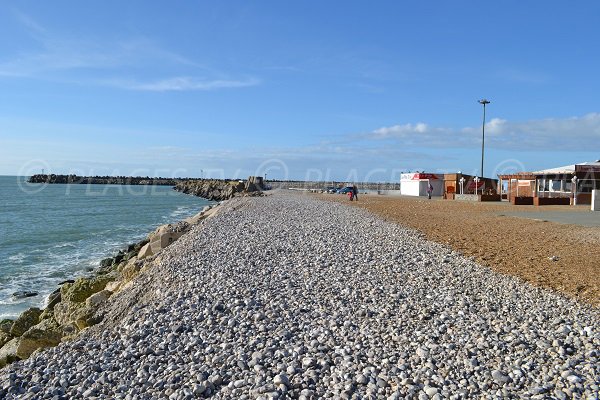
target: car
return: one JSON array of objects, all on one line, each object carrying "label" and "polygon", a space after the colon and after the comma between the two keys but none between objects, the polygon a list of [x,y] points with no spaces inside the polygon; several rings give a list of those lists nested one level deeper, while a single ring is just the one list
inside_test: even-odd
[{"label": "car", "polygon": [[337,189],[335,187],[331,186],[329,187],[327,187],[323,190],[327,193],[336,193]]},{"label": "car", "polygon": [[346,194],[353,191],[353,188],[349,186],[345,187],[341,189],[338,189],[337,193],[342,194]]}]

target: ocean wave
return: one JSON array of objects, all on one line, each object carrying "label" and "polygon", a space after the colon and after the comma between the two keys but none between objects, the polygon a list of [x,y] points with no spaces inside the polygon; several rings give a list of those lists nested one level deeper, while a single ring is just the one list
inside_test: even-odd
[{"label": "ocean wave", "polygon": [[23,253],[19,253],[8,257],[8,261],[15,263],[19,263],[25,260],[27,256]]}]

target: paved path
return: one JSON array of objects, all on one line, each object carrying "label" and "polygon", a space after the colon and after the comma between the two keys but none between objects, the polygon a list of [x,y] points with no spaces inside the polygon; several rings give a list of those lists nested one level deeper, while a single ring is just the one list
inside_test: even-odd
[{"label": "paved path", "polygon": [[502,215],[538,220],[553,222],[563,224],[570,224],[588,227],[600,227],[600,212],[597,212],[576,210],[568,211],[543,210],[539,211],[510,211],[498,213]]}]

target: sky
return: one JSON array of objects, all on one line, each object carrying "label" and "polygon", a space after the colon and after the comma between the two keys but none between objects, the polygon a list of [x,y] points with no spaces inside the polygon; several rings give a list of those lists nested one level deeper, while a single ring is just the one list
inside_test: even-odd
[{"label": "sky", "polygon": [[400,173],[418,171],[480,174],[483,112],[479,99],[491,100],[486,109],[484,175],[535,170],[600,159],[600,57],[599,2],[506,1],[498,2],[464,1],[405,2],[401,1],[111,1],[0,1],[0,175],[56,174],[234,178],[267,174],[268,179],[288,179],[366,181],[398,181]]}]

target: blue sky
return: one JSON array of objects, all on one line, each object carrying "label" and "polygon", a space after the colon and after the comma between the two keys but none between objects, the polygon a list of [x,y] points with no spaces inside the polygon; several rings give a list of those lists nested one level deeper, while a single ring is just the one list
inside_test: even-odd
[{"label": "blue sky", "polygon": [[126,1],[1,1],[0,14],[0,174],[62,173],[125,175],[238,177],[267,173],[271,178],[395,181],[400,172],[418,170],[478,173],[481,160],[482,97],[492,101],[487,108],[485,175],[518,170],[533,170],[600,159],[599,52],[600,2],[502,1],[359,2],[351,1],[225,1]]}]

